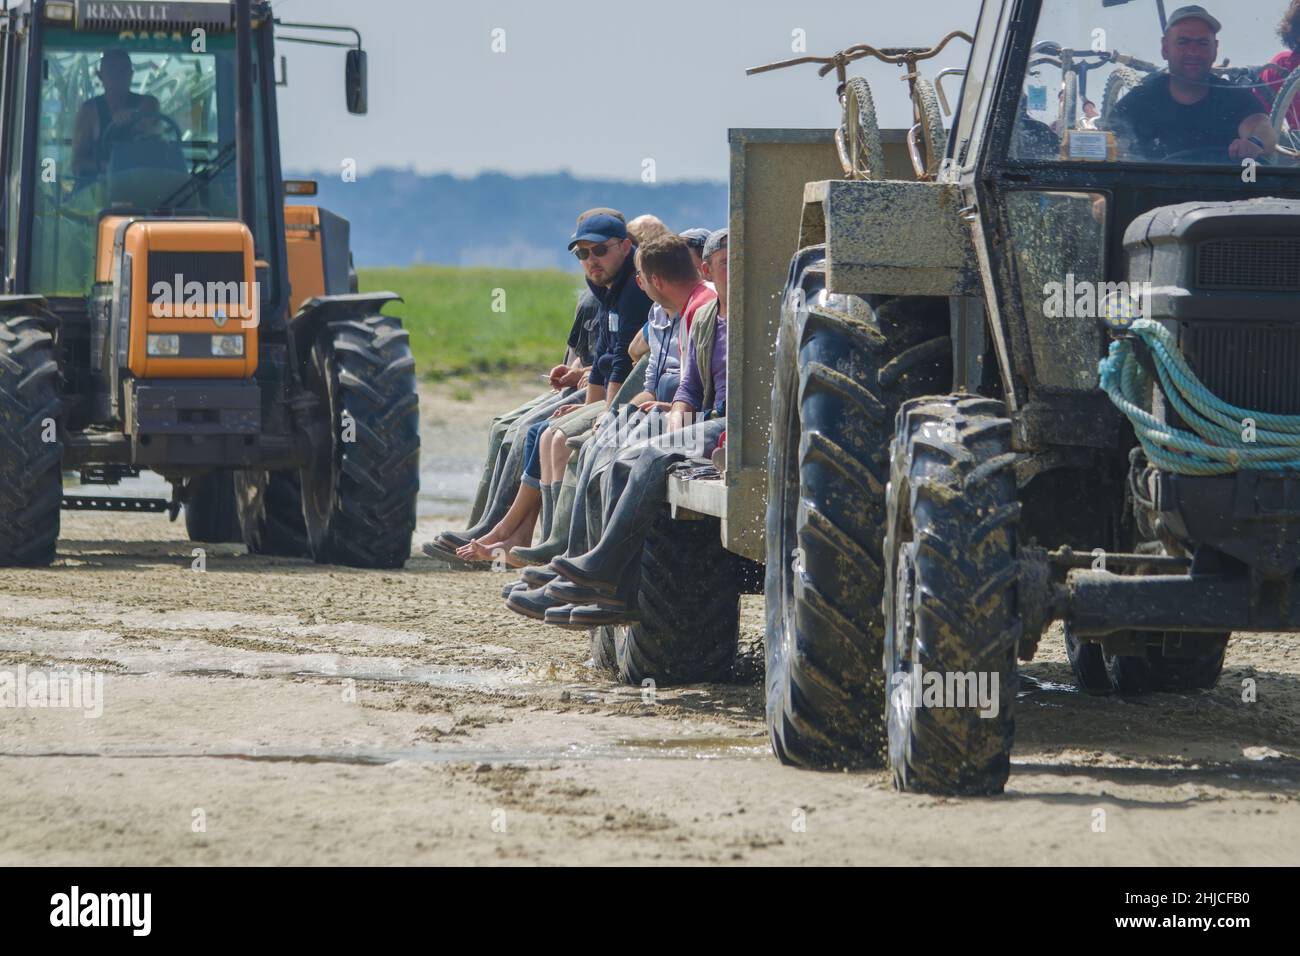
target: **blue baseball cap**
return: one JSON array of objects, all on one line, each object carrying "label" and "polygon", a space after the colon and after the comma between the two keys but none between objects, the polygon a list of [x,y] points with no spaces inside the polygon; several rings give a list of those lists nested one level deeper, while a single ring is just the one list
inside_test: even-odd
[{"label": "blue baseball cap", "polygon": [[706,244],[710,235],[710,230],[702,227],[695,227],[683,231],[679,234],[691,246],[698,252],[702,251]]},{"label": "blue baseball cap", "polygon": [[617,218],[606,214],[596,214],[585,219],[579,224],[568,245],[568,249],[572,250],[579,241],[587,241],[599,243],[614,239],[622,240],[628,237],[625,223]]}]

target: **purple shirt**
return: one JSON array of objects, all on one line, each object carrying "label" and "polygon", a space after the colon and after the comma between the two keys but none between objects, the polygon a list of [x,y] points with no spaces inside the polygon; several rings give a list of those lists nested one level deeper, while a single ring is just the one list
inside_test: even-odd
[{"label": "purple shirt", "polygon": [[[719,316],[715,325],[714,346],[711,358],[711,372],[715,394],[713,408],[719,408],[725,404],[727,388],[727,323],[724,316]],[[697,352],[693,338],[688,348],[688,361],[683,364],[682,379],[672,401],[686,403],[697,411],[702,411],[703,387],[698,371]]]}]

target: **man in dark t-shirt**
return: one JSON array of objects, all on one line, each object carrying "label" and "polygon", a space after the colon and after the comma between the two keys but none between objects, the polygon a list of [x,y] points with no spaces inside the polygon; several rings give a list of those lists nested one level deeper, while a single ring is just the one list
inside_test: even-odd
[{"label": "man in dark t-shirt", "polygon": [[581,292],[576,309],[574,322],[567,341],[570,356],[576,358],[584,369],[592,365],[597,341],[599,337],[599,321],[600,303],[589,289],[584,288]]},{"label": "man in dark t-shirt", "polygon": [[1249,90],[1235,86],[1215,76],[1210,70],[1218,55],[1219,22],[1200,7],[1184,7],[1171,14],[1162,43],[1162,54],[1168,63],[1168,72],[1152,75],[1118,103],[1109,123],[1120,142],[1125,158],[1155,161],[1179,157],[1192,162],[1225,162],[1256,158],[1274,152],[1278,141],[1267,116]]},{"label": "man in dark t-shirt", "polygon": [[123,133],[133,138],[144,134],[160,111],[159,101],[155,96],[134,93],[130,90],[134,69],[130,55],[123,48],[109,48],[102,53],[98,74],[105,92],[89,99],[79,108],[74,124],[72,158],[73,171],[76,176],[89,179],[102,174],[109,158],[102,152],[105,147],[105,133],[113,126],[120,127]]}]

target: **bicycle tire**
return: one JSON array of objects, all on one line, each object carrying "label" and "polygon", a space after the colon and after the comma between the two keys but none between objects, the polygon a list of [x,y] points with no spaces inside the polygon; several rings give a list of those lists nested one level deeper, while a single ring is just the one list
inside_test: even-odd
[{"label": "bicycle tire", "polygon": [[843,96],[843,120],[836,137],[841,163],[847,178],[858,180],[879,180],[884,178],[884,152],[872,94],[868,82],[859,76],[847,80]]},{"label": "bicycle tire", "polygon": [[928,179],[933,180],[937,179],[947,150],[947,135],[943,123],[942,114],[936,90],[929,80],[918,78],[915,85],[915,95],[920,118],[921,132],[925,150],[925,172]]}]

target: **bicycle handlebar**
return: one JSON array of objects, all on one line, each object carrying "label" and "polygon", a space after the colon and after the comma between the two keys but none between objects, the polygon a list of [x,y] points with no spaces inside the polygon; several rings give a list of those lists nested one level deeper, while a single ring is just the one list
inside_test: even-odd
[{"label": "bicycle handlebar", "polygon": [[817,63],[822,65],[818,72],[823,77],[833,70],[861,58],[871,56],[890,64],[914,66],[917,62],[934,58],[954,39],[962,39],[969,43],[974,39],[964,31],[958,30],[946,35],[934,48],[904,47],[876,48],[866,44],[857,44],[828,56],[805,56],[747,69],[746,74],[751,75],[806,63]]}]

